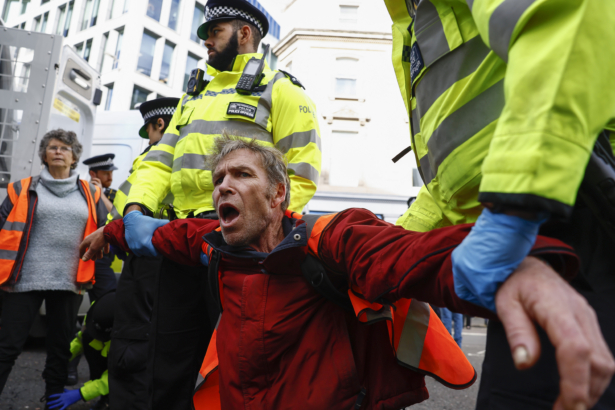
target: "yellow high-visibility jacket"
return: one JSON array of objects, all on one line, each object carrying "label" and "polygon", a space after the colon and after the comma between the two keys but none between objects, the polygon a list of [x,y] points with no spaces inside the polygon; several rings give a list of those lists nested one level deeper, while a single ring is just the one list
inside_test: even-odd
[{"label": "yellow high-visibility jacket", "polygon": [[[134,172],[139,166],[141,162],[145,157],[151,148],[157,144],[151,145],[133,161],[133,163],[128,179],[121,184],[117,192],[113,202],[113,206],[107,217],[107,223],[117,219],[122,219],[122,214],[127,202],[128,197],[132,186],[136,180],[136,175]],[[157,205],[154,209],[154,217],[161,217],[160,209],[166,204],[172,204],[172,196],[170,193],[163,199],[162,204]]]},{"label": "yellow high-visibility jacket", "polygon": [[411,121],[412,145],[425,185],[414,203],[398,223],[408,229],[422,231],[453,224],[474,222],[482,210],[480,201],[546,211],[558,216],[570,216],[592,148],[600,131],[615,124],[615,91],[612,74],[615,63],[615,2],[603,0],[384,0],[393,21],[393,61],[397,78]]},{"label": "yellow high-visibility jacket", "polygon": [[185,218],[191,211],[195,214],[213,210],[211,170],[207,166],[206,157],[211,151],[214,139],[226,129],[229,134],[255,138],[263,145],[276,147],[284,153],[288,162],[288,171],[291,184],[290,209],[299,213],[316,191],[321,162],[320,135],[315,106],[309,97],[282,72],[273,71],[266,65],[264,71],[265,76],[261,83],[264,87],[247,95],[237,94],[235,87],[248,60],[253,57],[262,58],[261,54],[237,55],[231,71],[220,72],[209,66],[207,72],[214,78],[198,96],[184,95],[162,139],[144,158],[134,173],[136,181],[131,188],[126,203],[139,203],[153,211],[169,192],[173,194],[173,205],[178,218]]},{"label": "yellow high-visibility jacket", "polygon": [[[80,389],[80,393],[85,401],[88,401],[97,397],[109,394],[108,370],[105,370],[99,379],[91,380],[87,381]],[[79,331],[76,338],[70,344],[71,360],[82,354],[83,350],[82,331]],[[103,357],[107,358],[110,347],[110,341],[104,342],[94,339],[89,344],[91,347],[100,352]]]}]

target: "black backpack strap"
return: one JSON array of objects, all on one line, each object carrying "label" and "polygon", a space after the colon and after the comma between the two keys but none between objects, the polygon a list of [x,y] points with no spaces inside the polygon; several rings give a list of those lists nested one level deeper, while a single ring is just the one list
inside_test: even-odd
[{"label": "black backpack strap", "polygon": [[221,256],[219,251],[213,249],[209,257],[208,273],[207,276],[209,283],[210,293],[215,303],[219,308],[220,312],[222,312],[221,298],[219,292],[219,277],[218,273]]},{"label": "black backpack strap", "polygon": [[354,312],[354,309],[348,295],[338,290],[331,281],[327,272],[322,264],[317,258],[310,254],[308,254],[301,266],[302,273],[307,282],[311,284],[317,292],[327,299],[348,311]]}]

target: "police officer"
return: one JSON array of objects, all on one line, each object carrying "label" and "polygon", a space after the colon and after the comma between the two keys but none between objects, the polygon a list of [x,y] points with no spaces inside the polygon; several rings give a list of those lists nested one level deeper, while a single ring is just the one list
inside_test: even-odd
[{"label": "police officer", "polygon": [[[116,190],[111,189],[110,186],[113,180],[113,171],[118,169],[113,162],[115,154],[109,153],[88,158],[82,162],[89,167],[89,172],[92,183],[102,188],[104,195],[100,197],[104,202],[108,212],[113,205],[112,202],[116,195]],[[111,252],[104,255],[102,259],[96,260],[95,271],[95,284],[88,292],[91,301],[95,301],[100,296],[117,288],[117,280],[114,272],[111,266],[115,257],[115,253]]]},{"label": "police officer", "polygon": [[[147,373],[148,351],[151,335],[150,325],[161,258],[130,255],[125,261],[118,285],[115,301],[115,319],[109,358],[109,367],[110,407],[118,410],[149,410],[149,389],[151,378]],[[148,139],[149,145],[134,161],[129,178],[119,188],[111,211],[108,216],[108,222],[121,218],[118,209],[123,210],[132,185],[138,180],[135,170],[150,151],[159,142],[168,126],[179,102],[179,98],[160,98],[142,103],[139,107],[144,123],[139,132],[140,137]],[[158,204],[156,210],[161,209],[165,204]],[[160,216],[162,212],[155,212],[156,216]]]},{"label": "police officer", "polygon": [[[169,127],[159,144],[150,151],[136,171],[137,182],[132,186],[124,214],[128,244],[135,254],[154,255],[155,250],[146,236],[139,236],[139,227],[159,224],[156,220],[148,217],[170,190],[173,196],[173,208],[178,218],[216,218],[212,200],[213,183],[205,160],[214,139],[224,131],[256,138],[260,143],[280,149],[286,156],[291,184],[291,211],[300,212],[315,192],[319,176],[321,159],[319,130],[315,107],[296,78],[281,71],[271,70],[257,51],[260,41],[268,32],[268,19],[258,8],[243,0],[209,0],[204,24],[196,31],[208,49],[207,73],[213,78],[208,82],[202,80],[202,73],[195,73],[189,84],[189,92],[183,96]],[[203,267],[184,266],[165,259],[161,271],[156,314],[156,332],[153,359],[153,407],[163,409],[190,409],[191,395],[212,329],[217,319],[216,305],[206,309],[208,288],[200,279],[207,274]]]},{"label": "police officer", "polygon": [[[592,149],[601,130],[614,125],[615,88],[611,87],[615,36],[615,8],[606,2],[587,0],[571,3],[565,0],[484,0],[480,1],[416,0],[384,0],[393,20],[394,64],[402,95],[411,118],[412,147],[425,185],[414,202],[398,223],[410,230],[424,231],[443,226],[478,221],[470,234],[452,256],[458,296],[495,311],[494,295],[499,285],[522,264],[532,264],[534,273],[523,282],[536,290],[533,300],[519,300],[517,305],[496,307],[502,322],[490,321],[477,409],[561,409],[615,408],[615,386],[612,382],[598,402],[615,369],[612,354],[603,342],[615,348],[615,255],[612,242],[592,212],[576,199]],[[557,237],[573,246],[581,258],[581,272],[571,284],[578,293],[565,283],[543,283],[541,274],[548,266],[527,255],[540,229],[541,234]],[[537,335],[531,319],[538,321],[545,330]],[[586,301],[594,308],[600,327]]]}]

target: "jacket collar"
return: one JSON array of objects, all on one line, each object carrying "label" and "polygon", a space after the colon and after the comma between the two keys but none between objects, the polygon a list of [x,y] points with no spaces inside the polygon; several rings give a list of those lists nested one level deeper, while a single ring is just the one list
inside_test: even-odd
[{"label": "jacket collar", "polygon": [[[220,74],[223,73],[241,74],[245,66],[249,60],[253,57],[259,59],[263,58],[262,53],[250,53],[246,54],[241,54],[236,57],[233,62],[232,67],[230,71],[220,71],[216,69],[209,65],[207,65],[207,74],[213,77],[215,77]],[[266,61],[265,62],[264,71],[271,71]]]},{"label": "jacket collar", "polygon": [[306,247],[308,242],[306,225],[304,221],[300,219],[291,218],[285,214],[282,221],[282,226],[285,237],[275,248],[271,253],[259,252],[248,246],[240,247],[228,245],[224,240],[221,231],[213,231],[203,236],[203,239],[214,249],[224,254],[239,258],[250,258],[262,260],[275,253],[286,249],[298,247]]}]

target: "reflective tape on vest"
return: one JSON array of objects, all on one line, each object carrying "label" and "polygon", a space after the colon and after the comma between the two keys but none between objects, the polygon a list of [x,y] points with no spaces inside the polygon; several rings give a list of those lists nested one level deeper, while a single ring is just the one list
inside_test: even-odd
[{"label": "reflective tape on vest", "polygon": [[29,204],[29,188],[33,177],[30,177],[25,179],[9,184],[7,188],[8,195],[13,207],[0,231],[0,284],[6,283],[11,277],[14,271],[21,244],[24,237],[24,232],[26,227]]}]

